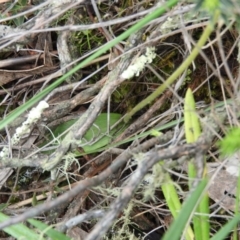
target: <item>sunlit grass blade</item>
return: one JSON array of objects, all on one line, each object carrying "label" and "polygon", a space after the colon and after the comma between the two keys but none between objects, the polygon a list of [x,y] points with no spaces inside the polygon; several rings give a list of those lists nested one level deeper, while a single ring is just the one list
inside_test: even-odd
[{"label": "sunlit grass blade", "polygon": [[[199,121],[196,111],[195,103],[191,89],[188,89],[186,93],[184,104],[184,119],[185,135],[187,143],[193,143],[197,140],[201,133],[201,130]],[[195,178],[196,176],[196,170],[194,165],[192,161],[188,163],[188,172],[190,179],[190,186],[191,184],[191,180]]]},{"label": "sunlit grass blade", "polygon": [[202,180],[183,205],[183,206],[177,217],[172,224],[169,229],[166,233],[163,238],[163,240],[177,240],[181,239],[182,232],[183,232],[194,209],[196,205],[196,203],[200,197],[205,188],[207,184],[207,180],[203,179],[205,180]]},{"label": "sunlit grass blade", "polygon": [[[166,202],[170,210],[172,215],[173,215],[174,219],[176,219],[180,212],[182,207],[180,201],[175,187],[173,182],[170,177],[168,173],[166,173],[165,176],[165,181],[161,186]],[[194,238],[194,234],[190,226],[186,229],[186,233],[185,236],[187,240],[193,240]]]},{"label": "sunlit grass blade", "polygon": [[[196,113],[195,101],[191,89],[188,89],[185,97],[184,108],[184,118],[185,134],[187,143],[192,143],[196,141],[199,137],[201,133],[201,129],[199,119]],[[196,240],[209,239],[209,234],[210,230],[208,214],[209,214],[209,199],[207,194],[204,194],[203,197],[196,210],[196,212],[199,215],[193,217],[194,229]],[[190,179],[189,182],[189,187],[191,190],[192,181],[196,176],[197,169],[195,167],[193,160],[190,160],[188,167],[188,175]],[[204,173],[203,178],[206,178],[206,164],[204,163]]]}]

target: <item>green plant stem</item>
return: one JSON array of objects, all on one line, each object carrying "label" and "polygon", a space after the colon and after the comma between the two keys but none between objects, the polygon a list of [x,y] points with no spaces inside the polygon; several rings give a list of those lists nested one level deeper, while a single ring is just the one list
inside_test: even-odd
[{"label": "green plant stem", "polygon": [[[16,238],[14,239],[20,239],[20,238],[24,239],[33,240],[39,239],[39,234],[37,234],[34,230],[29,228],[23,224],[21,223],[8,227],[4,228],[3,231],[14,237]],[[9,217],[1,212],[0,213],[0,222],[8,221]],[[41,238],[44,240],[47,238]]]},{"label": "green plant stem", "polygon": [[[207,182],[206,180],[202,180],[198,185],[192,194],[186,200],[182,208],[177,217],[171,225],[169,229],[165,234],[163,238],[163,240],[179,240],[184,229],[185,229],[189,219],[196,205],[196,203],[201,196],[207,184]],[[201,239],[204,240],[208,240],[206,239]]]},{"label": "green plant stem", "polygon": [[152,20],[163,14],[165,11],[174,6],[178,3],[178,0],[169,0],[165,4],[154,11],[150,14],[145,17],[133,26],[116,38],[110,41],[97,51],[76,66],[45,89],[39,93],[30,100],[23,105],[14,110],[4,119],[0,122],[0,130],[7,126],[10,123],[28,109],[38,102],[45,96],[64,81],[74,73],[85,66],[86,65],[93,60],[103,54],[108,50],[113,47],[121,41],[125,39],[132,34],[140,29]]},{"label": "green plant stem", "polygon": [[[175,220],[178,217],[179,213],[181,210],[182,206],[179,199],[176,189],[172,180],[171,179],[169,174],[167,172],[165,175],[165,181],[161,186],[162,191],[168,207]],[[186,240],[193,240],[194,238],[194,234],[192,228],[189,226],[188,226],[185,234]]]},{"label": "green plant stem", "polygon": [[[186,93],[184,104],[184,120],[185,134],[187,143],[192,143],[196,142],[201,134],[201,128],[198,116],[197,117],[194,97],[191,89],[188,89]],[[200,202],[198,208],[197,206],[196,211],[199,215],[193,217],[193,221],[195,237],[196,240],[209,239],[209,233],[210,231],[208,213],[209,215],[209,203],[208,196],[205,192]],[[189,162],[188,167],[189,187],[191,190],[193,178],[194,180],[197,175],[197,170],[194,163],[193,159]],[[207,181],[206,170],[206,164],[204,159],[204,172],[202,178],[205,178]]]},{"label": "green plant stem", "polygon": [[134,107],[130,112],[125,115],[124,120],[125,123],[129,122],[129,121],[134,114],[149,104],[153,101],[160,95],[178,78],[192,63],[199,53],[201,48],[206,42],[208,38],[212,32],[214,28],[214,23],[213,22],[209,22],[200,38],[195,47],[187,58],[178,68],[170,77],[151,94]]}]

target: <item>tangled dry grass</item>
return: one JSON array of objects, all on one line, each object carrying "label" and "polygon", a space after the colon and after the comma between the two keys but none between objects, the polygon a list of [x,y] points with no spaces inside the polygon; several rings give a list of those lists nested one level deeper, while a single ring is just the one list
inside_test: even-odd
[{"label": "tangled dry grass", "polygon": [[[219,155],[215,143],[227,130],[228,126],[238,126],[239,56],[239,30],[235,19],[228,19],[227,23],[219,23],[207,43],[201,50],[199,55],[183,73],[175,83],[170,86],[157,98],[132,116],[131,120],[124,122],[122,117],[153,92],[179,67],[193,49],[203,30],[210,20],[208,15],[198,11],[195,5],[183,1],[133,34],[128,39],[117,44],[106,53],[95,59],[73,74],[69,74],[65,81],[43,98],[49,106],[16,145],[12,145],[12,138],[17,128],[27,119],[28,111],[21,115],[1,130],[1,149],[8,148],[8,157],[0,159],[1,172],[1,203],[4,208],[2,212],[15,217],[2,223],[1,227],[35,217],[76,239],[161,239],[173,220],[160,187],[166,181],[165,172],[170,173],[177,187],[180,200],[184,200],[188,193],[186,162],[198,154],[206,157],[208,163],[219,162]],[[0,108],[3,118],[28,101],[62,76],[67,73],[81,61],[161,5],[161,1],[154,0],[142,1],[111,0],[91,1],[77,0],[65,1],[1,1],[0,47],[1,51],[0,70]],[[195,144],[186,144],[183,126],[183,99],[188,88],[192,89],[196,101],[199,118],[210,117],[203,127],[204,136]],[[232,215],[230,205],[215,203],[222,197],[220,189],[218,193],[209,192],[211,199],[211,209],[212,233],[216,232]],[[138,76],[124,80],[121,75],[138,57],[145,54],[147,47],[155,47],[156,57]],[[220,116],[215,108],[216,103],[224,103],[224,117]],[[74,120],[75,124],[64,134],[65,124]],[[223,188],[223,183],[217,185],[212,188]],[[159,160],[165,160],[162,166],[158,164]],[[1,239],[8,238],[3,231]],[[64,130],[55,131],[60,125]],[[230,193],[226,197],[234,198]],[[225,104],[228,99],[232,104]],[[235,10],[238,15],[240,7]]]}]

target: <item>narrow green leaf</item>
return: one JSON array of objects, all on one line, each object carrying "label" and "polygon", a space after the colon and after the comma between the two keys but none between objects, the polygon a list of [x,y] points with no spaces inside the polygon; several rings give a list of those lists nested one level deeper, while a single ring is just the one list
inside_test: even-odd
[{"label": "narrow green leaf", "polygon": [[[17,239],[26,240],[34,240],[38,239],[40,235],[36,233],[31,229],[30,229],[23,224],[16,224],[9,227],[4,228],[3,231],[4,231],[13,237]],[[0,222],[1,222],[5,221],[9,219],[9,217],[2,213],[0,213]],[[42,238],[42,240],[45,240],[45,238]]]},{"label": "narrow green leaf", "polygon": [[[184,105],[184,118],[185,134],[187,143],[191,143],[196,142],[199,137],[201,133],[201,128],[200,124],[199,119],[196,113],[196,109],[194,97],[192,92],[189,88],[186,93]],[[209,199],[207,194],[205,194],[199,205],[196,210],[196,213],[200,214],[198,216],[194,216],[193,220],[195,237],[196,240],[209,239],[210,226],[209,225],[209,216],[208,218],[209,210]],[[188,165],[189,187],[191,188],[192,184],[192,180],[196,177],[197,170],[195,166],[193,161],[190,161]],[[206,168],[204,171],[206,172]]]},{"label": "narrow green leaf", "polygon": [[64,234],[54,229],[50,228],[49,227],[48,225],[37,220],[33,219],[29,219],[28,222],[35,227],[41,231],[49,237],[52,239],[50,240],[72,240]]},{"label": "narrow green leaf", "polygon": [[181,203],[180,203],[178,195],[173,183],[168,173],[166,174],[165,175],[165,181],[161,186],[164,196],[164,197],[171,212],[174,218],[176,218],[181,208]]},{"label": "narrow green leaf", "polygon": [[196,203],[200,197],[205,188],[207,184],[207,180],[203,179],[205,180],[202,180],[194,191],[189,198],[185,201],[179,214],[172,224],[169,229],[166,233],[163,238],[163,240],[179,240],[186,226],[191,215],[191,214],[196,206]]},{"label": "narrow green leaf", "polygon": [[235,215],[224,227],[223,227],[210,239],[213,240],[221,240],[226,239],[226,238],[228,235],[239,222],[240,220],[240,214]]},{"label": "narrow green leaf", "polygon": [[[163,190],[164,197],[168,206],[170,210],[175,220],[176,219],[182,207],[175,187],[173,182],[168,173],[166,173],[165,176],[165,181],[161,186],[162,192]],[[192,230],[190,226],[189,226],[186,231],[185,238],[186,236],[186,240],[192,240],[194,239],[194,235]]]}]

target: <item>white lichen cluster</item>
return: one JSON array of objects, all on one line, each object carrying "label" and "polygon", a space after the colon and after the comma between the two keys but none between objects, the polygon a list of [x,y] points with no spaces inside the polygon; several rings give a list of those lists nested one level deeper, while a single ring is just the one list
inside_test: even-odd
[{"label": "white lichen cluster", "polygon": [[[23,122],[21,126],[17,128],[15,133],[11,139],[11,143],[12,145],[16,145],[19,143],[20,139],[24,137],[27,134],[29,134],[32,128],[33,124],[34,124],[39,120],[44,109],[48,108],[49,106],[47,102],[43,101],[40,102],[40,103],[29,112],[27,120]],[[3,159],[8,157],[9,153],[9,149],[8,147],[4,147],[0,153],[0,157],[3,158]]]},{"label": "white lichen cluster", "polygon": [[165,34],[170,33],[168,32],[174,28],[176,28],[176,23],[173,18],[169,17],[168,17],[166,21],[162,24],[160,28],[162,33],[163,34]]},{"label": "white lichen cluster", "polygon": [[139,76],[140,72],[144,69],[145,65],[151,63],[154,58],[156,57],[155,48],[153,47],[147,47],[146,49],[146,53],[138,58],[137,58],[135,62],[126,69],[121,75],[121,77],[125,79],[129,79],[133,77],[134,76]]}]

